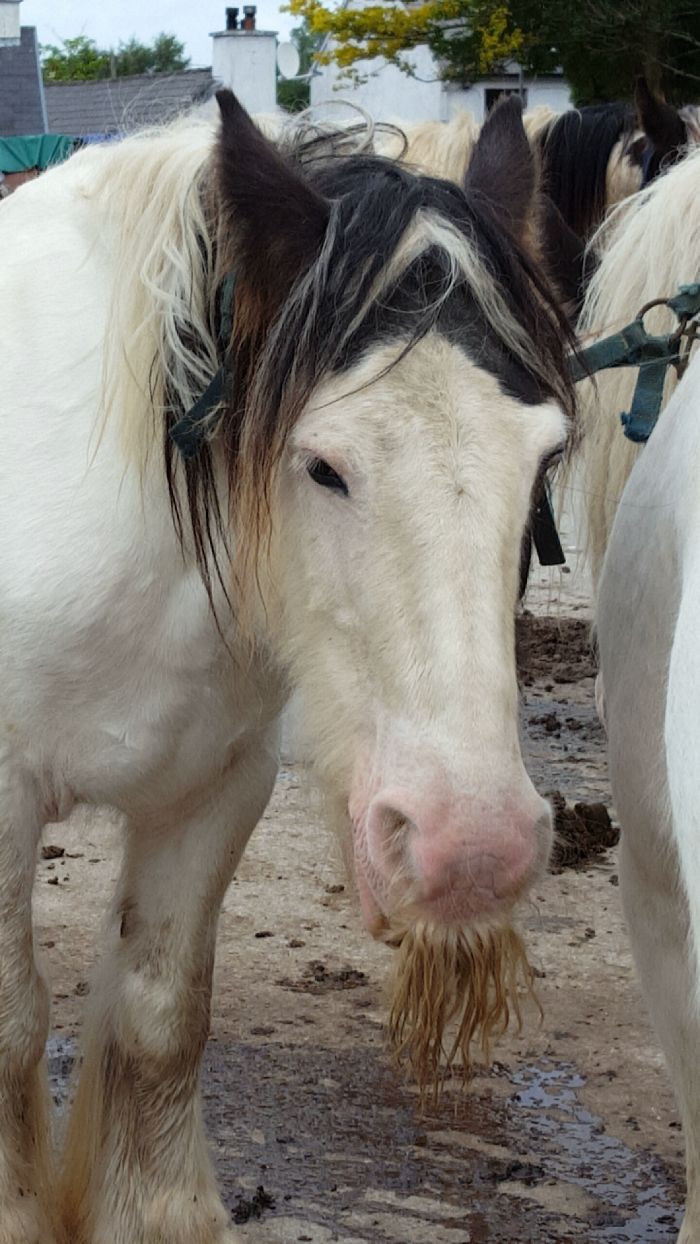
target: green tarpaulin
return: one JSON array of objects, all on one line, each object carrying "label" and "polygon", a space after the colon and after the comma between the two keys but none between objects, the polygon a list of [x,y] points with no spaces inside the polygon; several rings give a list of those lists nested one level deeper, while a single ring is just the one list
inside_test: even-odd
[{"label": "green tarpaulin", "polygon": [[0,138],[0,170],[4,173],[16,173],[35,168],[42,170],[67,158],[75,148],[75,138],[54,134],[45,135]]}]

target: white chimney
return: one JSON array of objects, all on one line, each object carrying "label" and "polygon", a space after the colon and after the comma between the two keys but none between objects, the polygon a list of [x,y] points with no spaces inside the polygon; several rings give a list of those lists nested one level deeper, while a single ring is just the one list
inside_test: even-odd
[{"label": "white chimney", "polygon": [[213,76],[223,86],[230,88],[249,112],[253,114],[273,112],[276,108],[277,48],[277,32],[256,29],[256,6],[241,4],[239,8],[226,8],[226,30],[212,34],[213,42]]},{"label": "white chimney", "polygon": [[21,43],[20,24],[20,14],[19,5],[22,0],[0,0],[0,46],[17,46]]}]

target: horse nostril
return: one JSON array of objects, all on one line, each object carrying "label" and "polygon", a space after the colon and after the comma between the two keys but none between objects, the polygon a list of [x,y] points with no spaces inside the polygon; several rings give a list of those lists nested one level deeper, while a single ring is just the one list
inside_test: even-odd
[{"label": "horse nostril", "polygon": [[396,875],[405,863],[407,854],[407,845],[416,830],[415,823],[398,808],[382,801],[375,801],[370,810],[368,828],[369,833],[370,849],[376,860],[381,863],[381,867]]}]

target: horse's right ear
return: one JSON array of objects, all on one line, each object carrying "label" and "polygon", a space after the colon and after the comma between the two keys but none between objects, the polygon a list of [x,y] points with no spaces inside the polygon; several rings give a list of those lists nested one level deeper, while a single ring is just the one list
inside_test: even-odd
[{"label": "horse's right ear", "polygon": [[638,77],[635,86],[635,102],[639,123],[659,155],[666,155],[684,146],[687,140],[686,128],[676,109],[667,103],[653,92],[644,77]]},{"label": "horse's right ear", "polygon": [[496,105],[484,123],[465,176],[464,188],[468,194],[475,193],[486,202],[498,222],[522,242],[526,239],[535,205],[537,186],[537,166],[522,123],[522,105],[517,97],[511,96]]},{"label": "horse's right ear", "polygon": [[218,148],[218,190],[226,221],[231,230],[234,243],[236,272],[244,284],[254,285],[254,298],[260,307],[277,304],[287,293],[296,279],[313,261],[321,246],[329,218],[329,204],[307,184],[301,175],[263,135],[231,91],[219,90],[216,96],[221,116],[221,127]]}]

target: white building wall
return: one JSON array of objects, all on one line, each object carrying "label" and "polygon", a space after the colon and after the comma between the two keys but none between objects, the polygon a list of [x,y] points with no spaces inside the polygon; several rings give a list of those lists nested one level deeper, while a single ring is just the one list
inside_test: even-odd
[{"label": "white building wall", "polygon": [[568,83],[563,79],[549,79],[542,81],[535,81],[527,83],[528,89],[528,107],[543,106],[549,106],[556,112],[563,112],[573,106],[573,101]]},{"label": "white building wall", "polygon": [[[439,81],[435,59],[427,46],[423,46],[406,55],[415,67],[415,77],[410,77],[380,58],[356,63],[356,69],[368,80],[355,84],[341,77],[339,69],[334,64],[318,66],[311,80],[311,105],[318,106],[332,99],[347,100],[365,109],[377,120],[414,122],[451,119],[458,111],[467,110],[481,123],[486,117],[486,90],[511,91],[519,85],[518,75],[510,74],[482,79],[465,89]],[[549,77],[542,79],[523,79],[523,87],[527,90],[527,107],[546,105],[560,113],[572,105],[569,87],[563,78]]]},{"label": "white building wall", "polygon": [[485,115],[484,90],[484,83],[478,82],[467,88],[462,88],[449,84],[443,84],[447,121],[461,111],[469,111],[478,121],[483,121]]},{"label": "white building wall", "polygon": [[355,67],[360,74],[368,76],[366,81],[355,84],[340,76],[340,71],[334,64],[318,66],[310,84],[312,105],[317,106],[334,99],[348,100],[369,112],[372,116],[386,121],[397,120],[412,122],[436,119],[446,119],[443,85],[438,78],[432,52],[426,47],[419,47],[406,55],[406,59],[414,66],[416,77],[410,77],[381,58],[358,62]]},{"label": "white building wall", "polygon": [[215,79],[224,86],[233,90],[242,104],[251,113],[270,113],[276,111],[276,62],[277,36],[275,32],[238,30],[213,34],[213,57],[212,72]]},{"label": "white building wall", "polygon": [[[512,76],[494,77],[481,80],[468,88],[459,88],[447,83],[444,88],[446,97],[446,115],[448,120],[457,112],[464,109],[471,112],[482,123],[487,113],[486,100],[486,91],[490,90],[511,92],[519,86],[519,80]],[[523,87],[526,92],[526,106],[530,108],[547,106],[556,112],[563,112],[573,105],[567,80],[552,77],[544,79],[533,79],[523,78]]]}]

